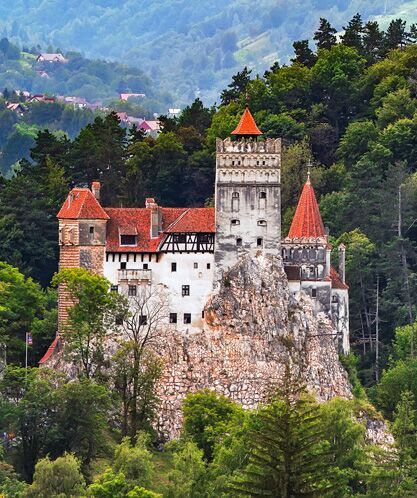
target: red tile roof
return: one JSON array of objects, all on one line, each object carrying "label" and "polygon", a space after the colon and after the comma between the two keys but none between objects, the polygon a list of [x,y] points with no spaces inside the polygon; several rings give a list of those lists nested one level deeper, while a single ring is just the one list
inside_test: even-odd
[{"label": "red tile roof", "polygon": [[59,336],[57,335],[53,341],[44,355],[38,363],[40,364],[44,364],[54,353],[57,348],[58,350],[59,342]]},{"label": "red tile roof", "polygon": [[[107,225],[107,231],[106,250],[109,252],[156,252],[161,242],[166,234],[179,232],[183,233],[190,232],[215,232],[214,212],[214,208],[160,208],[162,216],[162,231],[157,238],[151,238],[151,218],[152,208],[104,208],[109,218]],[[130,235],[137,235],[137,246],[120,246],[120,234]]]},{"label": "red tile roof", "polygon": [[257,126],[255,121],[248,107],[247,107],[242,115],[238,125],[231,133],[233,135],[240,135],[257,136],[263,134]]},{"label": "red tile roof", "polygon": [[338,273],[335,269],[335,268],[331,266],[330,271],[330,277],[332,284],[332,288],[335,289],[347,289],[349,288],[347,284],[343,283]]},{"label": "red tile roof", "polygon": [[72,189],[59,212],[57,216],[60,219],[107,219],[109,218],[89,188],[76,188]]},{"label": "red tile roof", "polygon": [[313,188],[309,179],[308,179],[303,189],[289,232],[288,237],[293,238],[312,237],[316,238],[321,237],[327,237],[326,231],[323,223]]}]

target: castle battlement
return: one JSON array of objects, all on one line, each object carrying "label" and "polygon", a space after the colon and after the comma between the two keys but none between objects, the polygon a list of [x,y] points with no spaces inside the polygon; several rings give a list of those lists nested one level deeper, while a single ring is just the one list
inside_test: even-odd
[{"label": "castle battlement", "polygon": [[267,138],[266,140],[256,141],[251,138],[244,138],[232,141],[230,137],[223,140],[219,138],[216,139],[216,152],[219,154],[229,153],[236,154],[281,154],[281,139],[277,139]]}]

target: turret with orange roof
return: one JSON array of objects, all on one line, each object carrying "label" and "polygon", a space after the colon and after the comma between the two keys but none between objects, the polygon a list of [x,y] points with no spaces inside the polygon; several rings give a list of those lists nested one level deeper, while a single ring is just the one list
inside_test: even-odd
[{"label": "turret with orange roof", "polygon": [[231,135],[240,137],[244,138],[251,137],[255,138],[262,135],[262,131],[258,127],[249,109],[247,104],[246,107],[237,126],[231,133]]}]

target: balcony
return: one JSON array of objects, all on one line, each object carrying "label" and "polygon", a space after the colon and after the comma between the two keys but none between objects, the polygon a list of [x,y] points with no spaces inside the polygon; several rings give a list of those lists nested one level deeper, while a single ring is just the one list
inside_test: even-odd
[{"label": "balcony", "polygon": [[152,270],[148,269],[127,269],[121,270],[121,268],[118,272],[118,282],[151,282],[152,276]]}]

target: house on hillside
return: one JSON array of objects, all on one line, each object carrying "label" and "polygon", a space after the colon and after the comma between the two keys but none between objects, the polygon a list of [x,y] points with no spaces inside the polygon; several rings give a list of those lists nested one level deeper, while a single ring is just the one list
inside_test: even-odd
[{"label": "house on hillside", "polygon": [[88,105],[88,101],[85,98],[73,96],[57,96],[57,100],[69,105],[74,105],[72,106],[80,108],[84,108]]},{"label": "house on hillside", "polygon": [[19,115],[19,116],[23,116],[27,111],[27,108],[21,104],[19,103],[7,103],[6,108],[7,106],[7,109],[12,111]]},{"label": "house on hillside", "polygon": [[36,71],[37,75],[42,78],[49,79],[50,79],[50,77],[48,73],[44,71]]},{"label": "house on hillside", "polygon": [[55,97],[42,94],[36,94],[32,96],[28,99],[29,104],[30,103],[37,102],[48,103],[52,103],[56,102],[56,101]]},{"label": "house on hillside", "polygon": [[179,108],[170,108],[169,107],[167,116],[170,118],[175,118],[179,117],[180,113],[181,113],[181,109]]},{"label": "house on hillside", "polygon": [[131,98],[145,98],[145,94],[141,93],[120,93],[120,100],[125,101],[129,100]]},{"label": "house on hillside", "polygon": [[156,120],[145,120],[137,127],[140,129],[144,131],[145,131],[145,133],[155,137],[161,132],[161,129],[160,122]]},{"label": "house on hillside", "polygon": [[37,58],[35,62],[40,62],[59,63],[66,63],[69,61],[60,53],[40,53]]}]

